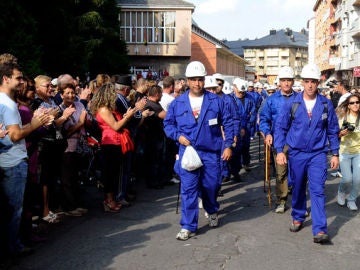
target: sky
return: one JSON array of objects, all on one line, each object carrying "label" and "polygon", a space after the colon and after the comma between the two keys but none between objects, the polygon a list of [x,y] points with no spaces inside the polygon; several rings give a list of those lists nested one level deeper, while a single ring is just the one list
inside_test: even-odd
[{"label": "sky", "polygon": [[193,14],[193,18],[199,27],[219,40],[225,39],[231,41],[241,39],[251,39],[260,38],[268,35],[270,30],[274,29],[278,30],[288,28],[298,32],[303,28],[307,29],[307,23],[314,15],[313,8],[317,0],[184,0],[195,5],[195,10]]}]

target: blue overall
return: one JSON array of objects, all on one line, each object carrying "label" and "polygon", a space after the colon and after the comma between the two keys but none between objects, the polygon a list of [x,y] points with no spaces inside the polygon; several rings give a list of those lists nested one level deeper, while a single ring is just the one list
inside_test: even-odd
[{"label": "blue overall", "polygon": [[[229,110],[230,114],[232,117],[233,132],[234,136],[237,136],[238,140],[239,140],[240,134],[240,129],[241,119],[238,108],[237,107],[236,101],[233,96],[224,94],[223,95],[219,97],[222,98],[224,102],[226,109]],[[222,159],[221,160],[221,176],[219,180],[219,181],[220,186],[224,177],[230,177],[229,162]],[[222,153],[226,147],[225,146],[225,141],[223,141],[222,149]],[[240,141],[236,144],[239,145]]]},{"label": "blue overall", "polygon": [[[256,115],[261,105],[263,99],[262,97],[257,91],[253,90],[254,91],[248,91],[247,94],[248,95],[252,97],[255,105],[255,113]],[[250,130],[250,137],[254,137],[255,133],[256,132],[258,131],[258,127],[256,121],[255,119],[255,121],[251,123]]]},{"label": "blue overall", "polygon": [[[233,135],[232,117],[226,108],[222,99],[216,95],[204,90],[204,96],[198,120],[193,116],[189,98],[189,90],[182,95],[174,100],[170,105],[164,120],[164,129],[167,136],[177,142],[181,135],[186,137],[197,152],[203,163],[202,167],[193,171],[187,171],[178,166],[179,174],[181,181],[181,210],[182,214],[180,223],[183,228],[195,232],[198,226],[198,198],[201,193],[204,208],[208,214],[212,214],[217,212],[219,208],[219,204],[217,201],[217,195],[220,187],[218,180],[221,176],[220,159],[223,140],[226,148],[232,145],[234,134]],[[181,161],[185,148],[183,144],[179,144],[179,161]],[[221,126],[223,126],[225,136],[225,140],[222,139]]]},{"label": "blue overall", "polygon": [[[286,102],[289,97],[287,97],[281,94],[281,91],[277,91],[272,95],[267,98],[264,102],[264,104],[260,112],[260,121],[259,128],[262,133],[263,133],[265,137],[270,134],[274,137],[274,133],[275,123],[279,115],[282,105]],[[292,186],[292,182],[291,177],[288,176],[288,186]],[[293,91],[291,95],[289,96],[296,95],[298,93]],[[272,145],[272,148],[274,148],[274,145]]]},{"label": "blue overall", "polygon": [[239,111],[241,121],[240,126],[240,130],[243,129],[245,130],[245,136],[238,138],[238,143],[233,152],[233,155],[230,162],[231,173],[234,175],[238,173],[243,165],[248,165],[250,162],[250,155],[249,151],[250,147],[250,130],[252,125],[256,119],[256,108],[253,99],[250,95],[246,94],[244,98],[244,103],[238,98],[233,94],[232,94],[236,101],[238,111]]},{"label": "blue overall", "polygon": [[[290,174],[293,182],[292,203],[292,214],[293,220],[297,221],[304,222],[306,209],[306,186],[308,180],[312,214],[312,231],[314,236],[320,232],[327,233],[327,226],[325,206],[325,183],[327,176],[327,153],[329,148],[333,154],[338,154],[339,146],[339,141],[338,137],[339,129],[337,117],[333,108],[331,101],[320,95],[317,95],[317,99],[310,119],[303,98],[303,93],[293,96],[283,105],[275,125],[274,136],[274,145],[277,153],[281,153],[285,144],[289,145],[289,149],[288,153]],[[292,120],[291,113],[292,103],[300,102]],[[324,102],[327,103],[328,112],[326,113]]]}]

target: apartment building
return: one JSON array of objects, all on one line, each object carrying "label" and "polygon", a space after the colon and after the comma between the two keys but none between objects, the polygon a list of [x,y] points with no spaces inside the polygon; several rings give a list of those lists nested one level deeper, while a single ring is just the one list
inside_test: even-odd
[{"label": "apartment building", "polygon": [[208,74],[219,72],[225,75],[245,77],[245,60],[232,52],[224,43],[209,34],[198,26],[192,19],[192,14],[195,10],[195,6],[189,2],[178,0],[118,0],[121,38],[126,41],[131,64],[131,71],[132,75],[150,72],[159,76],[165,73],[178,78],[183,77],[187,65],[190,61],[197,60],[203,62],[207,70]]},{"label": "apartment building", "polygon": [[326,81],[328,79],[332,76],[334,76],[335,66],[340,60],[338,56],[338,51],[339,49],[335,42],[336,31],[337,27],[336,22],[334,19],[335,13],[335,9],[333,5],[330,0],[327,1],[317,0],[313,9],[315,13],[314,43],[314,54],[315,64],[317,64],[322,72],[322,80]]},{"label": "apartment building", "polygon": [[248,67],[256,71],[256,80],[273,84],[278,74],[279,70],[282,66],[289,66],[293,67],[296,75],[300,74],[303,66],[308,62],[308,38],[307,33],[304,29],[300,32],[293,31],[288,28],[283,30],[270,30],[269,35],[256,40],[243,40],[227,42],[227,44],[233,52],[243,53],[244,58],[248,63]]},{"label": "apartment building", "polygon": [[346,80],[351,85],[356,86],[360,86],[360,0],[317,0],[313,9],[315,13],[315,62],[321,67],[323,79],[327,79],[331,76],[338,79]]}]

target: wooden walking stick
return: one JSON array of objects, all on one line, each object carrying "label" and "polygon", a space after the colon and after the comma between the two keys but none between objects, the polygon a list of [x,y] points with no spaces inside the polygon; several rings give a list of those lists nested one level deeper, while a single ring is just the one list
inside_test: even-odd
[{"label": "wooden walking stick", "polygon": [[268,184],[267,191],[268,194],[267,194],[269,206],[270,208],[272,207],[271,192],[271,184],[270,177],[271,179],[270,164],[270,158],[271,150],[269,145],[264,142],[265,150],[265,156],[264,161],[265,159],[264,178],[264,193],[266,190],[266,183]]}]

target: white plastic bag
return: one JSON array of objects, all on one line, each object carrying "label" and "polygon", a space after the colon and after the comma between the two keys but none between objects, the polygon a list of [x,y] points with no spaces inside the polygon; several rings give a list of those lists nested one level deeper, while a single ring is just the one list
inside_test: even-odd
[{"label": "white plastic bag", "polygon": [[197,169],[204,165],[202,163],[202,162],[199,156],[194,148],[191,145],[187,146],[184,152],[181,162],[181,167],[186,170],[188,171],[192,171]]}]

